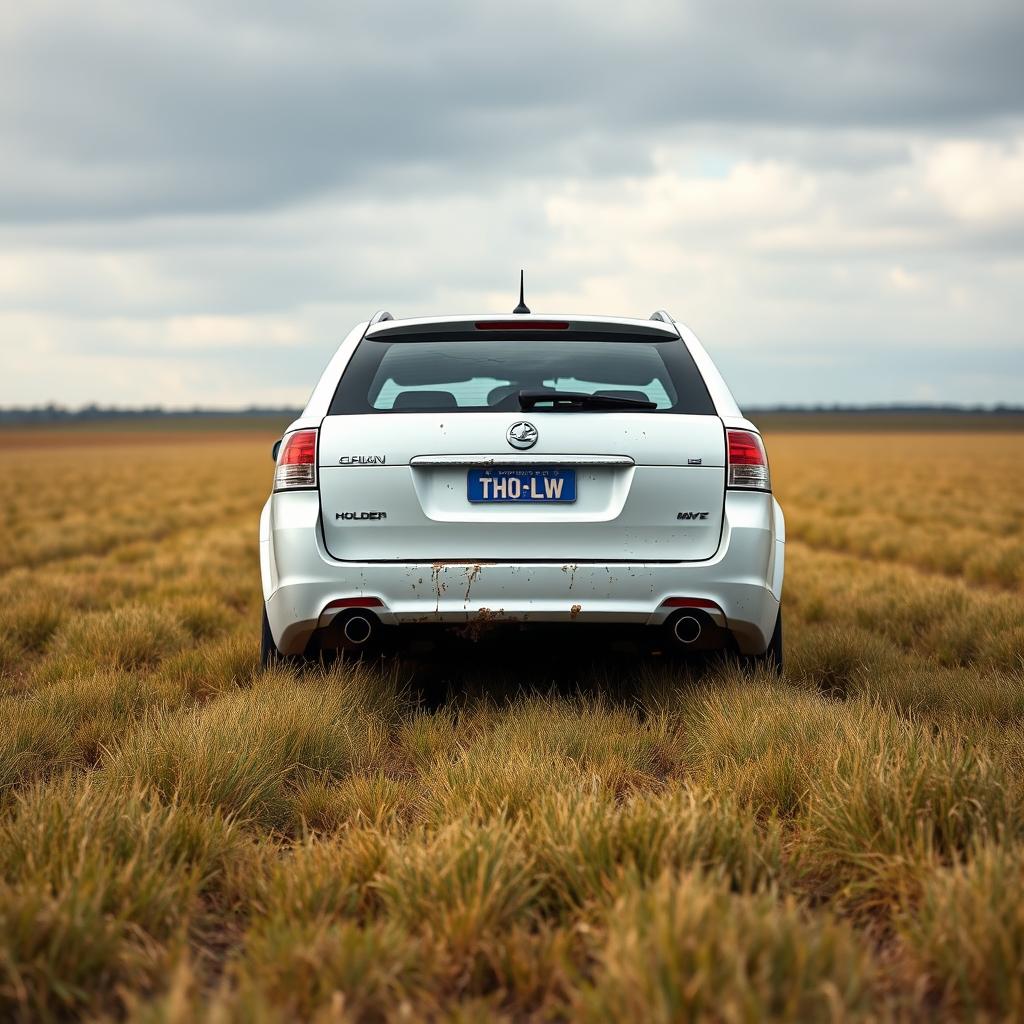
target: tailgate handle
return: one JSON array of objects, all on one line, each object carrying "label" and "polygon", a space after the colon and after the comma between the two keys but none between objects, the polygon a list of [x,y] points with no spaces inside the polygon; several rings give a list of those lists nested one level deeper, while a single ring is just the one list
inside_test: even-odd
[{"label": "tailgate handle", "polygon": [[424,455],[411,458],[410,465],[415,467],[486,466],[560,465],[565,466],[618,466],[622,467],[635,465],[635,460],[628,456],[549,455],[536,455],[525,452],[515,455],[497,455],[489,454],[467,455]]}]

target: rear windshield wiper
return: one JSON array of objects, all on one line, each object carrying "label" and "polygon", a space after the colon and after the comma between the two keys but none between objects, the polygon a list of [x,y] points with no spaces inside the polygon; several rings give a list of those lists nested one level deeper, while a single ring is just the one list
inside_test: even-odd
[{"label": "rear windshield wiper", "polygon": [[561,392],[533,389],[523,389],[518,392],[519,408],[526,410],[549,407],[553,410],[570,409],[630,409],[653,410],[657,408],[656,403],[645,400],[597,394],[569,392]]}]

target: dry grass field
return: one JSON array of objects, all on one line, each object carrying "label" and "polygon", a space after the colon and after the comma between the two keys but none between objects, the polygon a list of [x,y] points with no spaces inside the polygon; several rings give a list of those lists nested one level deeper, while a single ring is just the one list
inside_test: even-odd
[{"label": "dry grass field", "polygon": [[0,1018],[165,1021],[585,1020],[590,1021],[1024,1019],[1024,433],[770,433],[773,475],[789,521],[785,678],[748,678],[726,663],[699,674],[653,660],[634,666],[587,665],[556,686],[532,663],[452,666],[453,697],[419,705],[405,665],[259,671],[256,518],[270,481],[269,434],[157,436],[123,445],[114,433],[81,443],[8,437],[0,456],[0,842]]}]

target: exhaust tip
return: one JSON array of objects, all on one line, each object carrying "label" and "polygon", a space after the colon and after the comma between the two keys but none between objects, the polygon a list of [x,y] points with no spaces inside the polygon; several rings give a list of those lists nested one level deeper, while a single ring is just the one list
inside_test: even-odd
[{"label": "exhaust tip", "polygon": [[345,641],[355,646],[360,646],[368,641],[373,631],[372,622],[365,616],[356,614],[351,616],[345,622],[342,630]]},{"label": "exhaust tip", "polygon": [[692,644],[700,637],[702,630],[701,622],[695,616],[684,615],[675,620],[673,627],[673,632],[677,640],[683,644]]}]

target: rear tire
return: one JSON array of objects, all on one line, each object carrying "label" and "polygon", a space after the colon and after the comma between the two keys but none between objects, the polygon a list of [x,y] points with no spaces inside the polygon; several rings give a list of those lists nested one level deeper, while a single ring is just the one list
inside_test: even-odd
[{"label": "rear tire", "polygon": [[283,659],[274,641],[265,607],[262,611],[262,622],[260,656],[260,663],[263,668],[268,668],[280,663]]},{"label": "rear tire", "polygon": [[751,670],[761,669],[772,675],[779,676],[783,675],[783,635],[782,612],[780,607],[771,639],[767,648],[762,654],[751,656],[746,659],[746,665]]}]

